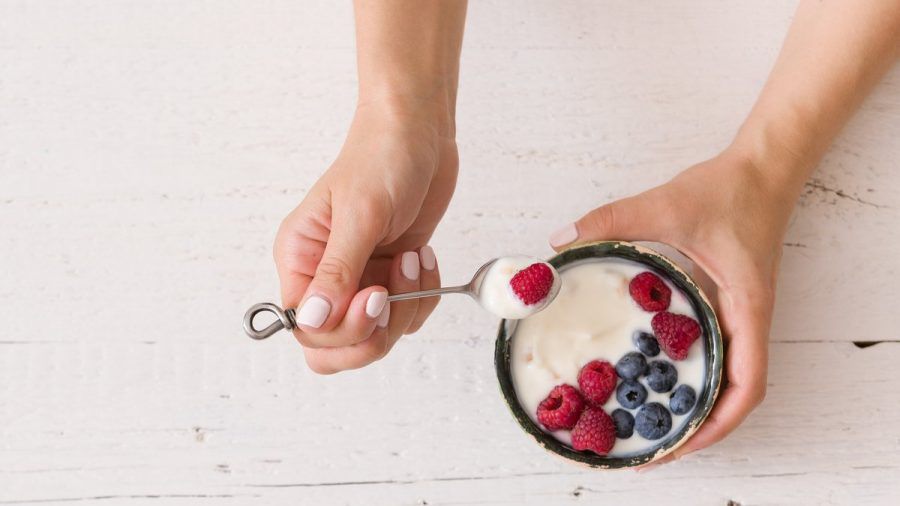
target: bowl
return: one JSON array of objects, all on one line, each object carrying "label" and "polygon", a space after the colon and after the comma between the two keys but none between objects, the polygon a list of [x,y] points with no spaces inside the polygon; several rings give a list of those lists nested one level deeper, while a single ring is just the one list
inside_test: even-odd
[{"label": "bowl", "polygon": [[556,439],[553,435],[545,432],[522,408],[517,396],[511,374],[511,344],[518,320],[501,320],[495,345],[495,368],[502,395],[514,418],[521,428],[546,450],[572,462],[600,469],[614,469],[638,466],[660,458],[674,450],[689,438],[701,425],[712,409],[720,388],[723,371],[723,343],[720,329],[716,315],[708,299],[696,282],[682,269],[663,255],[648,248],[631,243],[619,241],[605,241],[580,245],[563,251],[547,261],[561,272],[574,264],[584,260],[607,258],[618,258],[637,262],[665,278],[683,292],[698,315],[706,350],[705,365],[706,376],[697,398],[697,404],[691,416],[677,430],[666,436],[661,443],[643,452],[625,456],[603,456],[587,451],[577,451]]}]

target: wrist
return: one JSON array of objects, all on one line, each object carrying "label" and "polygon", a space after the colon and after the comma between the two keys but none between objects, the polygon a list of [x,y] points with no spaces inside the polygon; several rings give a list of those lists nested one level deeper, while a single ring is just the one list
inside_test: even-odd
[{"label": "wrist", "polygon": [[448,89],[440,87],[428,92],[418,93],[399,92],[390,90],[361,90],[356,110],[356,117],[373,117],[388,126],[424,128],[435,132],[439,137],[455,139],[456,130],[455,115],[455,92],[451,94]]},{"label": "wrist", "polygon": [[757,172],[767,191],[773,197],[790,201],[792,205],[802,192],[804,185],[821,158],[820,150],[811,148],[809,143],[804,141],[802,135],[784,128],[784,125],[772,124],[750,118],[744,124],[726,151],[745,161],[748,169]]}]

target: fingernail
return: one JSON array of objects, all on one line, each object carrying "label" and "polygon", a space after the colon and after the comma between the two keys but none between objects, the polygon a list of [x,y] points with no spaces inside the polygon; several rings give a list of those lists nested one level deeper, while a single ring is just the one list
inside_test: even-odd
[{"label": "fingernail", "polygon": [[401,272],[406,278],[412,281],[418,280],[420,271],[419,255],[415,252],[406,252],[402,254],[401,263]]},{"label": "fingernail", "polygon": [[435,269],[436,265],[436,257],[434,251],[430,246],[426,245],[421,248],[419,254],[421,264],[422,268],[430,271]]},{"label": "fingernail", "polygon": [[298,324],[313,328],[319,328],[325,321],[330,313],[331,305],[328,301],[321,297],[317,296],[310,296],[297,311],[295,316],[295,320]]},{"label": "fingernail", "polygon": [[387,297],[387,292],[377,291],[372,293],[371,293],[366,303],[365,310],[366,314],[371,318],[375,318],[380,315],[385,305]]},{"label": "fingernail", "polygon": [[381,313],[376,323],[377,327],[382,328],[386,328],[389,322],[390,312],[390,304],[385,304],[382,309]]},{"label": "fingernail", "polygon": [[578,237],[578,232],[574,223],[570,223],[551,234],[549,241],[552,247],[560,247],[575,241]]}]

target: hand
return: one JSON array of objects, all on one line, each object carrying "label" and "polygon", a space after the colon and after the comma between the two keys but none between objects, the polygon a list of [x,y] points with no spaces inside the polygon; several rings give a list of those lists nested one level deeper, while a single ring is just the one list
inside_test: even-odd
[{"label": "hand", "polygon": [[750,161],[731,149],[717,157],[689,168],[667,183],[643,193],[598,208],[551,236],[551,245],[558,250],[572,243],[602,240],[645,240],[666,243],[682,251],[707,273],[718,289],[718,313],[726,342],[725,366],[727,382],[706,422],[685,444],[659,462],[664,463],[718,442],[737,427],[753,409],[763,401],[766,389],[768,338],[783,237],[794,199],[774,187]]},{"label": "hand", "polygon": [[280,280],[284,307],[297,308],[294,335],[303,347],[306,360],[312,370],[325,374],[361,367],[383,357],[403,334],[415,333],[438,303],[437,297],[385,304],[386,293],[435,288],[441,286],[434,251],[426,245],[452,197],[459,165],[455,140],[436,126],[421,104],[399,107],[376,103],[359,106],[342,151],[329,169],[308,192],[302,202],[282,222],[274,244],[274,257]]}]

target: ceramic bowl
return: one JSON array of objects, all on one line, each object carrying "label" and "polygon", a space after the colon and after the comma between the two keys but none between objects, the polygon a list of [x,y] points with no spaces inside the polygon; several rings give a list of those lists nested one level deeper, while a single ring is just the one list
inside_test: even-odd
[{"label": "ceramic bowl", "polygon": [[699,427],[711,411],[718,394],[723,373],[723,344],[720,329],[715,312],[702,290],[687,273],[667,258],[655,251],[635,244],[617,241],[606,241],[581,245],[563,251],[547,261],[561,272],[574,263],[584,260],[606,258],[620,258],[641,263],[670,281],[686,295],[699,317],[707,353],[705,367],[707,372],[702,391],[698,392],[697,406],[689,419],[659,444],[642,453],[619,457],[597,455],[591,452],[576,451],[542,430],[521,407],[514,387],[510,368],[511,344],[517,320],[501,320],[495,347],[495,369],[503,397],[517,423],[543,448],[570,461],[596,468],[613,469],[638,466],[660,458],[669,453],[686,441]]}]

